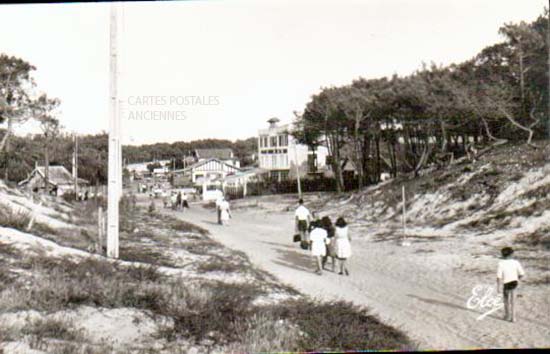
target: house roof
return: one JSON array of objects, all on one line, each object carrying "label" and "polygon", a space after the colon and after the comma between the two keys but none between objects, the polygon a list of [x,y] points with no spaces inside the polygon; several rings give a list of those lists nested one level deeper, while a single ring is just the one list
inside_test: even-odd
[{"label": "house roof", "polygon": [[198,158],[203,159],[205,159],[216,158],[225,160],[233,158],[233,153],[232,149],[226,148],[222,148],[218,149],[195,149],[195,152]]},{"label": "house roof", "polygon": [[202,160],[198,162],[183,169],[178,169],[173,171],[176,173],[181,172],[185,172],[190,171],[196,168],[208,163],[212,161],[215,161],[219,163],[230,167],[238,171],[241,171],[242,169],[227,163],[217,158],[209,158],[211,159]]},{"label": "house roof", "polygon": [[265,174],[269,172],[269,170],[261,168],[252,168],[254,169],[243,170],[227,176],[225,178],[226,181],[230,181],[236,179],[246,176],[253,175],[258,175]]},{"label": "house roof", "polygon": [[[74,184],[74,179],[71,173],[63,166],[57,166],[49,166],[49,174],[48,179],[50,184],[57,186],[57,185]],[[29,181],[32,176],[37,173],[43,178],[45,178],[45,166],[40,166],[35,168],[31,173],[28,178],[24,180],[19,182],[19,186]],[[78,178],[78,183],[88,183],[88,181],[82,178]]]}]

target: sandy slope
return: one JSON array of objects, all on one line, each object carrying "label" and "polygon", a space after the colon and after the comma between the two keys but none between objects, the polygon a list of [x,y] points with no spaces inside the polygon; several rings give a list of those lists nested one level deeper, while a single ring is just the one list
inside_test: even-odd
[{"label": "sandy slope", "polygon": [[[519,289],[519,306],[518,323],[505,322],[500,319],[502,311],[497,312],[480,321],[475,319],[484,311],[467,309],[466,304],[474,286],[481,284],[494,285],[495,277],[493,272],[471,272],[469,264],[473,257],[464,256],[464,239],[458,237],[450,241],[429,241],[415,242],[409,247],[403,247],[391,242],[378,242],[364,235],[356,235],[353,244],[353,257],[350,263],[350,278],[327,271],[322,277],[312,272],[313,265],[310,256],[289,241],[293,232],[292,214],[288,212],[266,212],[251,210],[236,210],[230,226],[224,227],[216,225],[214,212],[197,205],[180,217],[210,230],[213,238],[232,248],[244,251],[254,263],[277,276],[281,281],[290,284],[307,294],[323,299],[343,299],[367,306],[385,322],[402,329],[418,342],[421,349],[458,349],[500,347],[550,347],[550,311],[549,288],[545,285],[525,285]],[[498,260],[493,257],[482,257],[491,270]]]}]

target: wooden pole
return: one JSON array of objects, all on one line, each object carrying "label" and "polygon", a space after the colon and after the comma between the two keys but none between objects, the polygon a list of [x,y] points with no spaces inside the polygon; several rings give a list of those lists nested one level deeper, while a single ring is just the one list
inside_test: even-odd
[{"label": "wooden pole", "polygon": [[302,194],[301,185],[300,174],[298,160],[297,150],[296,146],[296,142],[294,142],[294,150],[295,160],[296,174],[297,182],[298,194],[300,199],[302,198]]},{"label": "wooden pole", "polygon": [[402,219],[403,217],[402,223],[403,221],[403,236],[402,245],[404,246],[408,246],[411,244],[406,240],[407,234],[407,226],[406,221],[407,223],[406,210],[406,202],[405,187],[406,186],[402,185],[402,199],[403,205],[402,210],[403,214]]},{"label": "wooden pole", "polygon": [[547,91],[547,132],[549,140],[550,138],[550,0],[548,1],[547,24],[546,34],[547,44],[547,84],[548,82]]},{"label": "wooden pole", "polygon": [[73,169],[74,187],[74,191],[76,200],[78,200],[78,148],[78,137],[75,133],[74,137],[74,141],[73,162]]},{"label": "wooden pole", "polygon": [[119,153],[120,149],[119,133],[117,83],[117,3],[110,3],[110,94],[109,137],[109,149],[108,172],[109,183],[108,188],[108,217],[107,240],[107,257],[118,258],[119,254],[118,241],[119,243],[119,194],[121,190],[120,159]]},{"label": "wooden pole", "polygon": [[103,247],[104,227],[104,216],[103,209],[100,205],[98,208],[98,253],[103,253]]},{"label": "wooden pole", "polygon": [[403,225],[403,234],[405,238],[406,236],[406,200],[405,191],[405,187],[403,184],[402,189],[402,199],[403,205],[402,209],[403,213],[402,221]]}]

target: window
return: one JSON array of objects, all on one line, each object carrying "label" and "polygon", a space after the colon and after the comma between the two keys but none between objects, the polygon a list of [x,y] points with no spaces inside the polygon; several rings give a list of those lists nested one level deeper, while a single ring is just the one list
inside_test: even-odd
[{"label": "window", "polygon": [[277,145],[277,138],[276,136],[272,136],[271,138],[270,136],[270,146],[272,147],[276,147]]},{"label": "window", "polygon": [[289,176],[289,171],[280,171],[280,176],[281,180],[287,180]]},{"label": "window", "polygon": [[288,136],[286,135],[279,135],[278,138],[279,146],[287,146],[288,144]]},{"label": "window", "polygon": [[274,154],[272,156],[271,166],[274,167],[276,167],[277,163],[276,157],[278,156]]},{"label": "window", "polygon": [[314,154],[309,154],[308,157],[308,171],[311,172],[317,172],[316,163],[316,155]]},{"label": "window", "polygon": [[268,147],[268,137],[264,135],[263,134],[260,138],[260,147],[263,148]]}]

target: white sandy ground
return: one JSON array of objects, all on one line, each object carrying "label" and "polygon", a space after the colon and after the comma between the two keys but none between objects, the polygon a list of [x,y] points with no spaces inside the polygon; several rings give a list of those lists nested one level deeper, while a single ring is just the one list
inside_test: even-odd
[{"label": "white sandy ground", "polygon": [[[494,286],[497,261],[495,250],[483,249],[478,241],[474,247],[468,243],[470,235],[458,235],[439,240],[426,237],[417,242],[414,238],[410,247],[404,247],[392,242],[376,242],[373,230],[355,228],[353,233],[353,254],[349,264],[351,276],[347,277],[327,271],[321,276],[313,274],[313,263],[310,255],[291,242],[293,231],[293,212],[243,208],[235,208],[230,227],[217,226],[215,211],[192,204],[192,209],[183,213],[167,212],[210,230],[213,238],[231,248],[244,251],[255,264],[273,274],[283,282],[293,286],[302,292],[323,300],[343,299],[366,306],[386,323],[403,330],[424,349],[450,349],[550,347],[550,289],[548,285],[523,283],[517,291],[518,322],[512,323],[501,321],[502,309],[479,321],[475,319],[485,311],[468,309],[466,304],[475,286],[481,284]],[[424,230],[427,236],[438,236],[438,230]],[[534,276],[539,270],[526,268],[527,276]]]},{"label": "white sandy ground", "polygon": [[[82,259],[90,257],[109,261],[124,266],[146,266],[149,264],[137,262],[132,262],[112,259],[73,248],[61,246],[54,242],[26,233],[13,229],[0,226],[0,242],[11,245],[29,255],[33,253],[55,258],[65,258]],[[255,279],[252,275],[232,273],[216,272],[212,272],[205,274],[200,274],[195,271],[181,268],[175,268],[163,266],[158,266],[158,271],[169,276],[179,276],[188,279],[202,279],[227,282],[232,283],[240,283],[252,281]],[[200,256],[195,257],[200,258]]]},{"label": "white sandy ground", "polygon": [[[155,349],[160,353],[173,353],[170,347],[163,349],[164,341],[155,339],[155,335],[162,326],[170,326],[170,322],[165,318],[158,316],[153,317],[146,311],[130,308],[109,309],[86,306],[81,306],[75,309],[65,310],[52,313],[41,313],[35,310],[0,313],[0,331],[4,328],[15,330],[38,319],[57,319],[70,322],[75,330],[79,330],[91,345],[100,345],[107,344],[118,350],[127,350],[139,348],[151,348],[151,343],[158,345]],[[143,265],[137,262],[129,262],[110,259],[75,249],[61,246],[51,241],[9,228],[0,227],[0,243],[9,244],[21,250],[27,255],[38,254],[53,258],[70,258],[76,260],[91,257],[110,261],[122,266]],[[234,273],[212,272],[205,274],[200,274],[195,271],[180,268],[158,267],[159,271],[167,275],[179,277],[186,282],[212,280],[222,281],[228,283],[240,283],[249,282],[255,279],[252,275]],[[0,343],[0,352],[12,354],[40,354],[45,352],[31,348],[26,341],[16,341]],[[196,353],[201,350],[187,342],[179,342],[175,344],[185,352]],[[276,293],[271,296],[266,296],[257,299],[258,303],[271,303],[278,300]],[[2,296],[10,296],[10,292],[4,292]]]},{"label": "white sandy ground", "polygon": [[[19,329],[36,320],[45,319],[60,320],[70,323],[73,329],[79,331],[91,343],[98,345],[109,342],[114,348],[135,348],[154,342],[154,336],[161,325],[170,325],[169,321],[164,319],[165,324],[158,317],[154,319],[143,311],[131,308],[105,309],[87,306],[81,306],[76,309],[60,311],[46,315],[33,310],[13,313],[0,314],[0,321],[9,325],[11,329]],[[13,347],[13,349],[26,346],[21,342],[13,342],[8,344],[3,348],[9,353],[13,352],[5,348]]]}]

